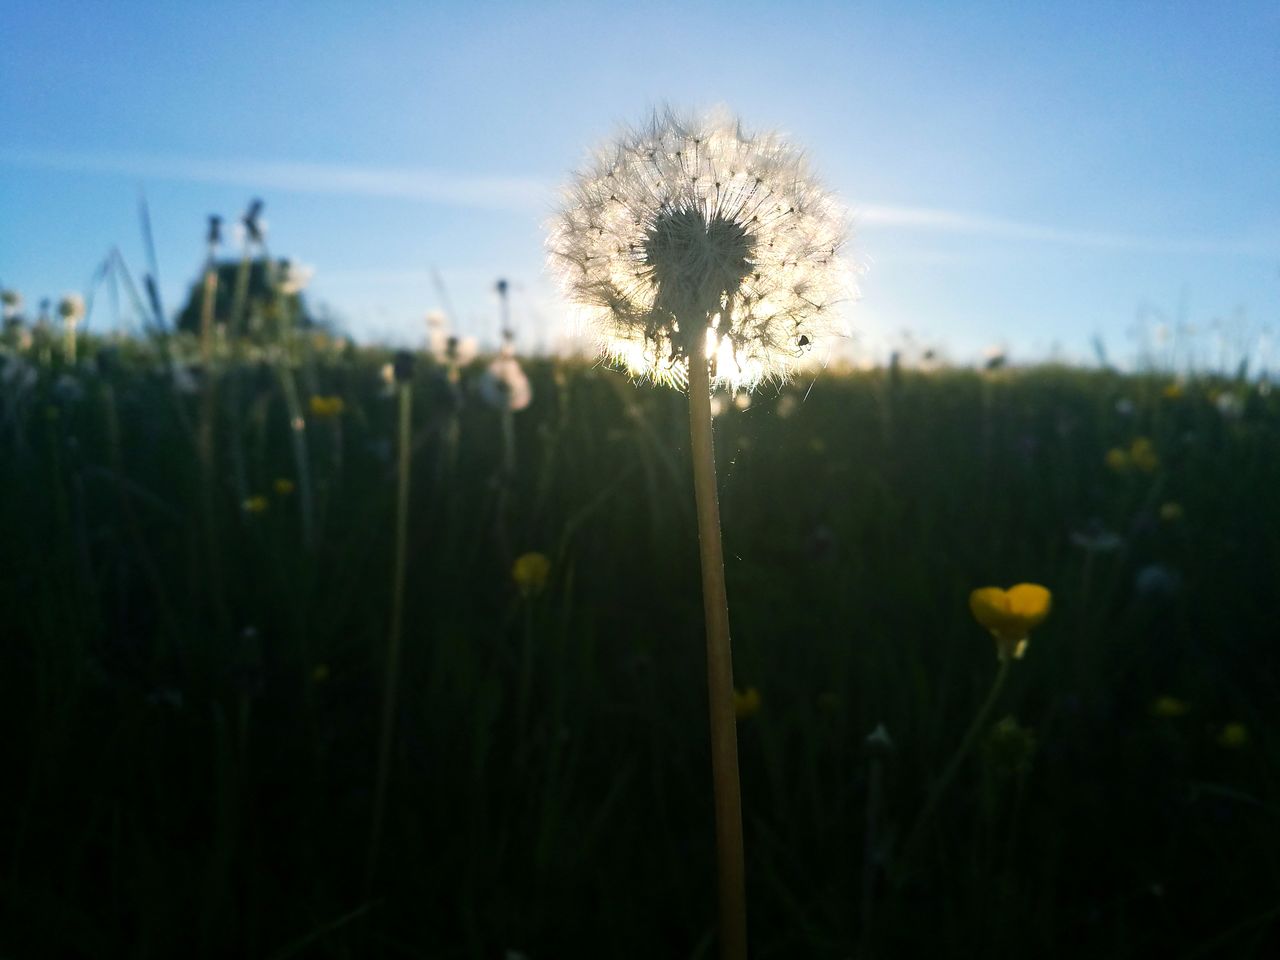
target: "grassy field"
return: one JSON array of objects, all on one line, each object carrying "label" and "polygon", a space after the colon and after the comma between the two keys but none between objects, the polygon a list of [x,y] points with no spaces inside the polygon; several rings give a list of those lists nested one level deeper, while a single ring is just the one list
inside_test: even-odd
[{"label": "grassy field", "polygon": [[[284,347],[236,351],[179,391],[155,343],[82,341],[74,369],[56,342],[6,349],[0,403],[2,812],[0,954],[15,957],[194,957],[685,958],[714,956],[715,896],[702,617],[684,396],[579,362],[527,359],[533,402],[508,418],[482,399],[483,360],[457,372],[420,355],[412,373],[405,611],[385,824],[376,875],[366,882],[392,596],[397,484],[397,401],[380,375],[389,353],[304,335]],[[1280,399],[1256,384],[1044,367],[986,372],[834,372],[744,398],[721,397],[716,436],[737,683],[760,698],[739,722],[752,952],[755,957],[1268,957],[1280,938],[1280,785],[1276,603],[1280,590]],[[902,842],[994,680],[995,645],[967,610],[971,589],[1026,581],[1052,589],[1055,608],[1014,667],[992,715],[906,860]],[[549,558],[546,584],[513,582],[513,561],[529,551]]]}]

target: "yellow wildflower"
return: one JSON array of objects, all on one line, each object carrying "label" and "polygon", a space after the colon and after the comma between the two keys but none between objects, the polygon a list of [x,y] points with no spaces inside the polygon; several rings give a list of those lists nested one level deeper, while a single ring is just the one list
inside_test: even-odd
[{"label": "yellow wildflower", "polygon": [[1180,717],[1188,713],[1191,705],[1184,701],[1169,695],[1165,695],[1158,698],[1151,704],[1150,711],[1154,717],[1165,719]]},{"label": "yellow wildflower", "polygon": [[550,562],[546,555],[536,552],[528,552],[517,558],[512,568],[512,576],[522,595],[528,597],[536,595],[544,589],[550,570]]},{"label": "yellow wildflower", "polygon": [[322,419],[329,419],[338,417],[344,412],[345,404],[342,397],[336,395],[330,396],[314,395],[309,398],[309,409],[312,416]]},{"label": "yellow wildflower", "polygon": [[1148,473],[1154,472],[1161,464],[1151,439],[1144,437],[1138,437],[1133,440],[1128,453],[1129,460],[1135,469]]},{"label": "yellow wildflower", "polygon": [[261,495],[255,495],[247,498],[242,502],[242,508],[246,513],[253,514],[259,514],[267,510],[268,506],[268,501],[266,497]]},{"label": "yellow wildflower", "polygon": [[1177,502],[1170,501],[1162,504],[1159,509],[1159,516],[1162,521],[1169,523],[1173,523],[1182,519],[1184,515],[1184,511],[1182,505]]},{"label": "yellow wildflower", "polygon": [[1217,739],[1219,745],[1228,749],[1240,749],[1247,745],[1250,738],[1247,726],[1239,722],[1230,722],[1223,727]]},{"label": "yellow wildflower", "polygon": [[737,719],[742,720],[750,717],[759,711],[762,700],[759,692],[755,687],[751,686],[744,691],[739,691],[735,689],[733,698],[735,712]]},{"label": "yellow wildflower", "polygon": [[1123,449],[1117,448],[1111,448],[1106,454],[1104,459],[1107,467],[1113,471],[1119,473],[1127,472],[1130,467],[1129,455]]},{"label": "yellow wildflower", "polygon": [[1165,386],[1162,391],[1162,395],[1167,399],[1171,399],[1175,400],[1181,398],[1185,392],[1182,384],[1175,381]]},{"label": "yellow wildflower", "polygon": [[974,590],[969,597],[970,608],[976,620],[996,637],[998,657],[1002,660],[1019,659],[1024,655],[1031,629],[1039,625],[1049,615],[1051,604],[1051,592],[1040,584],[1021,583],[1006,590],[996,587],[985,587]]},{"label": "yellow wildflower", "polygon": [[283,496],[291,495],[295,490],[295,485],[293,481],[287,478],[277,478],[273,483],[273,488],[276,494]]}]

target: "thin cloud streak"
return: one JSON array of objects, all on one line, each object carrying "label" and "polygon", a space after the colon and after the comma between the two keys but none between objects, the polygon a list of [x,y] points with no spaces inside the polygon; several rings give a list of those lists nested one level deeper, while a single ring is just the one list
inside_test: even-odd
[{"label": "thin cloud streak", "polygon": [[[369,196],[468,208],[543,214],[549,211],[556,185],[536,178],[515,176],[479,176],[418,168],[371,167],[345,164],[280,161],[227,160],[106,153],[86,153],[0,148],[0,164],[39,169],[194,182],[229,184],[257,189],[353,196]],[[1116,251],[1280,259],[1280,244],[1229,240],[1175,239],[1059,228],[936,208],[861,203],[853,212],[857,226],[883,227]]]},{"label": "thin cloud streak", "polygon": [[547,209],[552,193],[551,185],[532,178],[477,176],[422,169],[369,167],[327,163],[209,159],[116,154],[0,149],[0,162],[11,165],[68,172],[108,174],[138,178],[229,184],[257,189],[356,196],[371,196],[461,207],[539,213]]},{"label": "thin cloud streak", "polygon": [[1268,245],[1248,242],[1186,239],[1182,240],[1056,228],[933,208],[867,204],[855,208],[855,224],[893,227],[1091,248],[1140,252],[1203,255],[1219,255],[1270,258],[1280,257],[1280,244]]}]

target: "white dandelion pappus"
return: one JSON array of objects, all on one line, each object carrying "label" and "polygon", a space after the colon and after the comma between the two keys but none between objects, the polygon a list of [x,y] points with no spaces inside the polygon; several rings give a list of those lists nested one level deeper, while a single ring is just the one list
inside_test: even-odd
[{"label": "white dandelion pappus", "polygon": [[582,308],[603,352],[635,376],[681,387],[688,383],[688,360],[697,336],[705,336],[713,384],[750,387],[764,380],[785,380],[811,349],[822,349],[846,333],[837,306],[856,293],[853,274],[841,255],[848,234],[845,210],[810,177],[803,155],[777,134],[748,134],[736,120],[720,116],[686,119],[667,111],[600,151],[565,191],[563,207],[550,225],[549,258],[567,297]]}]

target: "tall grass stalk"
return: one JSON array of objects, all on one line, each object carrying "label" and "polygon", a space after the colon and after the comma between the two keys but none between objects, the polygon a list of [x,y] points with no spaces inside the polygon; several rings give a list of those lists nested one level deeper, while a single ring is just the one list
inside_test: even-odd
[{"label": "tall grass stalk", "polygon": [[221,562],[216,516],[214,431],[216,411],[216,384],[213,340],[215,307],[218,279],[215,249],[211,241],[204,279],[201,312],[200,343],[202,372],[200,412],[197,431],[197,453],[201,469],[200,486],[210,593],[220,626],[224,633],[228,627],[229,619],[223,598]]},{"label": "tall grass stalk", "polygon": [[724,960],[745,960],[747,949],[745,867],[731,645],[714,455],[708,363],[704,336],[693,336],[694,346],[689,363],[689,400],[691,451],[698,523],[707,653],[709,712],[719,888],[721,956]]},{"label": "tall grass stalk", "polygon": [[1000,658],[999,667],[986,699],[974,717],[959,746],[942,773],[933,786],[902,848],[895,879],[895,886],[902,887],[909,875],[910,863],[929,828],[938,804],[980,735],[985,729],[1007,679],[1012,663],[1012,657],[1004,656]]},{"label": "tall grass stalk", "polygon": [[399,398],[398,473],[391,617],[387,650],[372,821],[366,872],[366,891],[371,890],[376,872],[384,821],[396,706],[402,630],[408,527],[409,487],[410,480],[412,384],[407,376],[397,387]]},{"label": "tall grass stalk", "polygon": [[306,439],[306,422],[300,400],[294,375],[290,365],[286,346],[282,346],[277,360],[277,369],[289,419],[291,445],[297,476],[299,509],[301,519],[303,544],[309,549],[314,543],[314,517],[312,488]]}]

